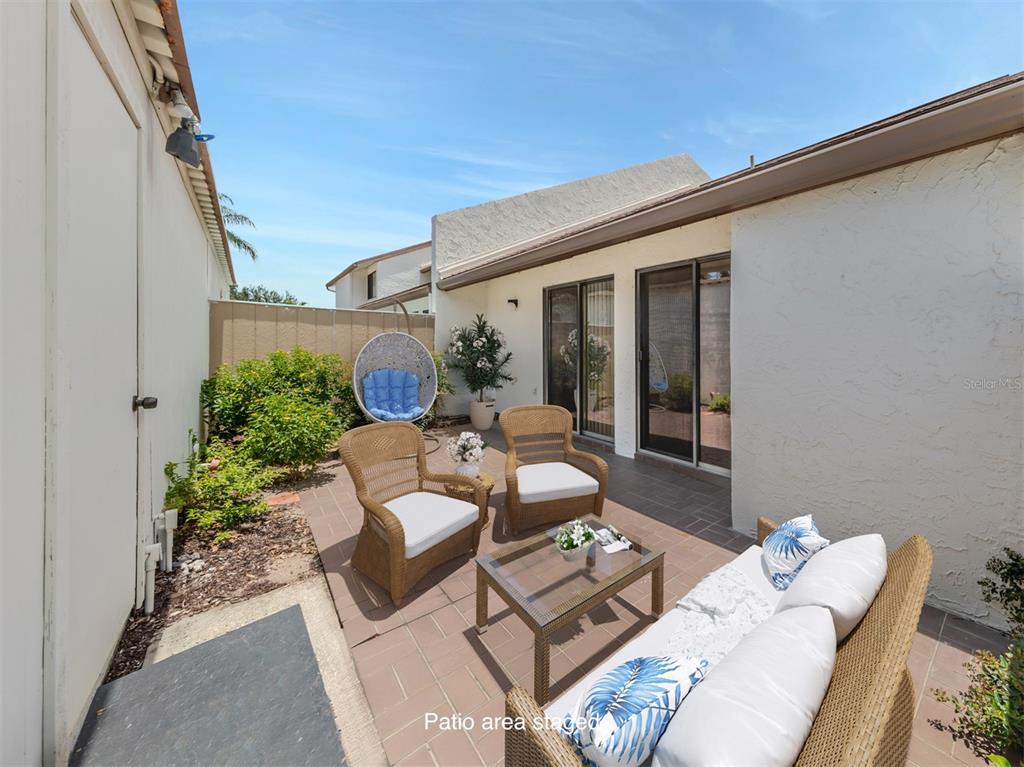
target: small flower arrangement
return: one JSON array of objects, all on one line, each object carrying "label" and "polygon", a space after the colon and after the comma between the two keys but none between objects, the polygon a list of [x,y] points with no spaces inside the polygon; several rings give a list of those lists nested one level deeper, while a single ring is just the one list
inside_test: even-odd
[{"label": "small flower arrangement", "polygon": [[596,539],[593,528],[577,519],[559,528],[555,536],[555,544],[561,552],[575,554],[583,550]]},{"label": "small flower arrangement", "polygon": [[450,437],[447,443],[447,451],[450,459],[457,464],[477,464],[482,461],[484,449],[488,446],[480,435],[474,432],[464,431],[457,437]]}]

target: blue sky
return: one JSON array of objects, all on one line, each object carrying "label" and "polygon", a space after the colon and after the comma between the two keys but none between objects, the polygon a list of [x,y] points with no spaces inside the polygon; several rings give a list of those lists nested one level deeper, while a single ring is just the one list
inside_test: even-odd
[{"label": "blue sky", "polygon": [[261,251],[257,263],[235,256],[238,281],[290,290],[312,305],[334,305],[323,283],[355,259],[430,238],[430,215],[683,152],[688,153],[713,177],[780,154],[978,82],[1024,68],[1024,18],[1020,3],[963,3],[629,2],[422,2],[236,2],[224,0],[178,0],[205,130],[218,136],[211,146],[218,185],[258,226],[246,235]]}]

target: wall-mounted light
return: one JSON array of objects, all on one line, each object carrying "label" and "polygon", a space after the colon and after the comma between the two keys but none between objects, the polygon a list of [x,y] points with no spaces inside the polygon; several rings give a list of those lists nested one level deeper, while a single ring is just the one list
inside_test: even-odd
[{"label": "wall-mounted light", "polygon": [[519,304],[519,299],[517,298],[511,298],[507,300],[507,303],[512,305],[515,311],[516,309],[517,311]]},{"label": "wall-mounted light", "polygon": [[190,166],[198,168],[200,164],[200,157],[197,140],[191,125],[191,121],[183,117],[179,126],[168,136],[165,148],[166,152]]}]

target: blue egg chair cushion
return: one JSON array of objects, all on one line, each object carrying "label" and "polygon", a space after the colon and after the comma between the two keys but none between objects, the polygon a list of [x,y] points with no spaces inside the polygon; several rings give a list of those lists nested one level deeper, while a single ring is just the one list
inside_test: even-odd
[{"label": "blue egg chair cushion", "polygon": [[363,380],[363,401],[370,414],[381,421],[412,421],[423,414],[424,410],[419,403],[419,379],[413,372],[392,368],[383,368],[368,373]]}]

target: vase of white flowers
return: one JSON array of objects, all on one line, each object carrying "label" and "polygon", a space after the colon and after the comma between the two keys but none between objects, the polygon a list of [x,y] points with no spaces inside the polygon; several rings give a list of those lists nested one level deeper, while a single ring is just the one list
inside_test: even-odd
[{"label": "vase of white flowers", "polygon": [[477,315],[471,327],[461,328],[455,325],[451,330],[450,341],[447,351],[449,367],[459,371],[470,391],[477,396],[470,404],[470,415],[473,428],[483,431],[490,429],[493,423],[495,410],[495,401],[485,397],[485,391],[499,389],[506,383],[515,380],[507,370],[512,356],[505,348],[504,338],[500,332],[486,321],[482,315]]},{"label": "vase of white flowers", "polygon": [[457,437],[448,438],[447,449],[449,457],[455,464],[455,472],[465,476],[478,477],[480,472],[479,464],[482,460],[486,444],[479,434],[465,430]]},{"label": "vase of white flowers", "polygon": [[585,556],[595,538],[592,527],[577,519],[559,528],[555,536],[555,542],[559,551],[566,560],[574,560]]}]

